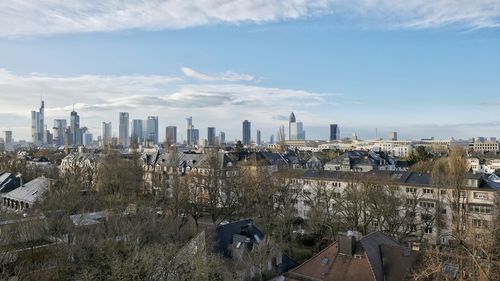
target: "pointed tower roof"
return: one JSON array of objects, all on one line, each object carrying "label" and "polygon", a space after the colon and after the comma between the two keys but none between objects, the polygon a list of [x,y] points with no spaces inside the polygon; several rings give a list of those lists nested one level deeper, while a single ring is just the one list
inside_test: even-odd
[{"label": "pointed tower roof", "polygon": [[291,123],[295,123],[296,122],[296,118],[293,112],[290,114],[289,122]]}]

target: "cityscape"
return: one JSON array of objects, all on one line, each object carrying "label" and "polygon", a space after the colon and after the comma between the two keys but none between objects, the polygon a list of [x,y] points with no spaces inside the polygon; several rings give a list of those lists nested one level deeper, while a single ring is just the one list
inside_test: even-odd
[{"label": "cityscape", "polygon": [[493,281],[500,280],[500,9],[496,1],[297,0],[237,1],[160,0],[38,1],[7,0],[0,8],[0,280],[45,280],[356,281]]}]

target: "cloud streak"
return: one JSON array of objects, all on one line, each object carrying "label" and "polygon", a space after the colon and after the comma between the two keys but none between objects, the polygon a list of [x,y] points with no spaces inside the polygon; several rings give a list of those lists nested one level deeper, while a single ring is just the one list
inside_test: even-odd
[{"label": "cloud streak", "polygon": [[320,14],[342,19],[348,18],[357,23],[366,23],[385,27],[410,28],[430,28],[456,24],[472,28],[500,28],[500,2],[496,0],[409,0],[405,1],[395,0],[277,0],[157,0],[115,0],[93,1],[73,0],[59,1],[51,0],[33,1],[29,4],[22,0],[5,0],[0,2],[0,37],[66,34],[88,32],[107,32],[138,29],[147,30],[180,29],[213,24],[232,24],[253,23],[258,24],[311,17]]},{"label": "cloud streak", "polygon": [[221,74],[211,75],[199,72],[191,68],[187,67],[182,67],[181,70],[186,76],[192,78],[203,81],[226,81],[230,82],[245,81],[250,81],[255,80],[253,76],[246,74],[241,74],[230,71],[227,71]]}]

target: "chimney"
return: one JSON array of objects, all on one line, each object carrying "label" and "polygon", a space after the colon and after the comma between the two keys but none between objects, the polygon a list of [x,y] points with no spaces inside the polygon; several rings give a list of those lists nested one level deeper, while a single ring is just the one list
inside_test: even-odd
[{"label": "chimney", "polygon": [[343,255],[350,256],[354,254],[356,246],[356,240],[354,236],[346,234],[339,234],[338,237],[338,241],[339,253]]}]

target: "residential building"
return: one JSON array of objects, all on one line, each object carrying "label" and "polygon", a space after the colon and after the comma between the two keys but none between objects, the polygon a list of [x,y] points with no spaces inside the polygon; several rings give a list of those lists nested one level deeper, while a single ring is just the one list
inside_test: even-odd
[{"label": "residential building", "polygon": [[120,112],[119,115],[119,140],[120,144],[124,147],[128,147],[130,146],[129,131],[129,113],[127,112]]},{"label": "residential building", "polygon": [[285,281],[309,280],[322,281],[395,281],[406,280],[412,266],[416,260],[416,255],[409,249],[405,248],[385,234],[381,232],[373,232],[361,238],[359,234],[351,231],[339,235],[338,240],[302,264],[285,274]]},{"label": "residential building", "polygon": [[242,132],[243,130],[243,137],[242,141],[243,145],[249,146],[251,143],[251,122],[247,121],[249,120],[244,120],[243,123]]}]

